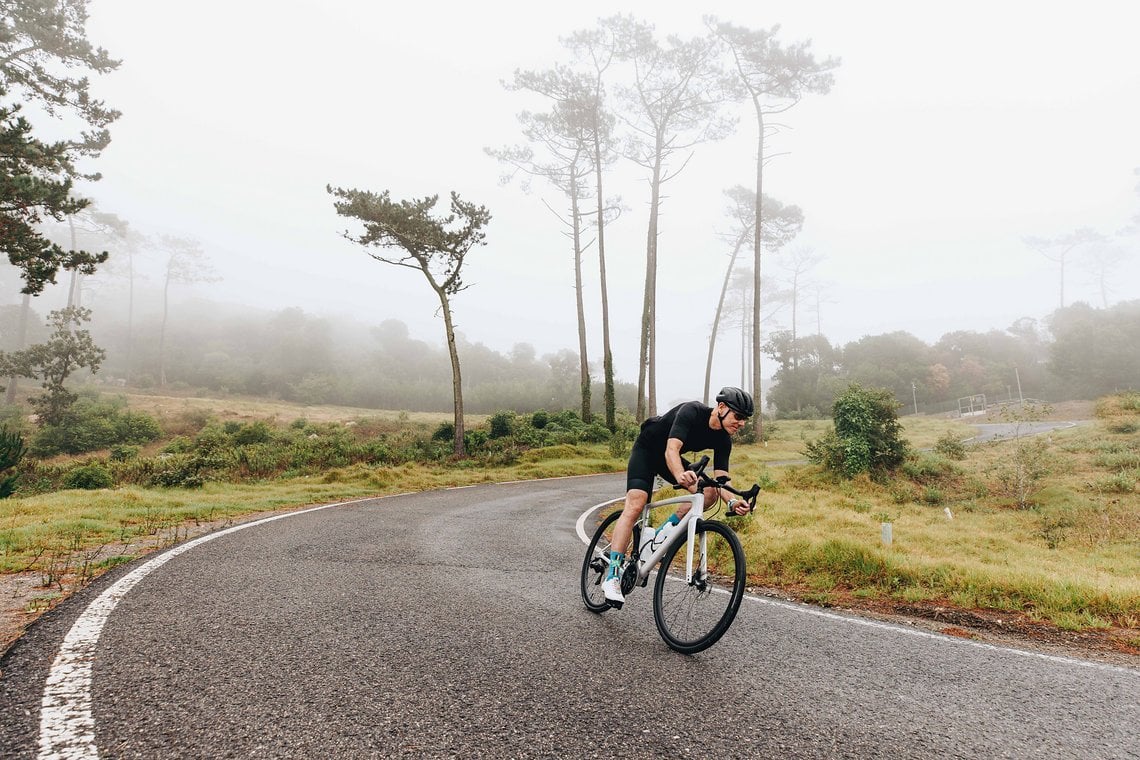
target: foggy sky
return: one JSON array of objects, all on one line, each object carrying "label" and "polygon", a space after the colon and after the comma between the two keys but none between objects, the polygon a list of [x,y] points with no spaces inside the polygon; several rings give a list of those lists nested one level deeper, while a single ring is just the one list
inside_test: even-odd
[{"label": "foggy sky", "polygon": [[[482,149],[521,143],[516,112],[542,106],[500,86],[518,68],[546,68],[570,58],[557,39],[620,10],[657,24],[659,34],[703,35],[702,12],[755,29],[780,24],[784,44],[811,38],[816,58],[842,58],[831,94],[809,98],[777,120],[784,126],[769,142],[765,193],[804,209],[805,229],[795,243],[825,257],[813,275],[827,284],[820,317],[823,334],[838,345],[868,335],[904,329],[931,343],[947,331],[1003,329],[1020,317],[1042,318],[1058,306],[1058,267],[1022,244],[1025,236],[1053,237],[1087,226],[1111,235],[1140,212],[1134,169],[1140,166],[1140,6],[1122,2],[921,4],[906,2],[617,2],[535,3],[378,3],[338,0],[208,0],[176,4],[137,0],[94,0],[88,36],[124,62],[118,71],[97,80],[95,91],[123,114],[97,167],[105,178],[82,191],[141,230],[199,239],[223,280],[195,291],[220,300],[372,321],[401,318],[416,338],[442,344],[438,304],[420,274],[376,262],[338,234],[351,224],[335,215],[326,185],[390,191],[396,199],[457,191],[492,211],[487,246],[473,251],[466,267],[471,288],[453,301],[458,329],[469,339],[506,353],[517,342],[531,343],[540,354],[577,346],[570,246],[542,199],[566,205],[536,182],[530,192],[498,182],[502,169]],[[666,187],[659,246],[659,401],[697,397],[703,384],[704,347],[727,257],[724,189],[753,180],[755,125],[743,110],[737,134],[719,144],[699,146],[686,170]],[[609,183],[627,209],[606,234],[614,347],[618,378],[635,382],[649,190],[641,171],[625,163]],[[1131,237],[1129,262],[1117,271],[1109,303],[1140,297],[1140,237]],[[602,358],[596,256],[592,248],[586,262],[591,361]],[[739,334],[721,339],[713,384],[739,381]],[[1065,300],[1102,304],[1086,268],[1070,261]],[[814,333],[816,314],[802,303],[800,331]],[[780,276],[779,257],[767,258],[766,275]],[[765,327],[769,332],[790,324],[786,313]]]}]

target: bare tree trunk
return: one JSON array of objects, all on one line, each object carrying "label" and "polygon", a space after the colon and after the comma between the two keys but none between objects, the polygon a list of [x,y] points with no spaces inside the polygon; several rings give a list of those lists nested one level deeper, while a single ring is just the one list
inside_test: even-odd
[{"label": "bare tree trunk", "polygon": [[598,162],[596,166],[597,202],[597,229],[603,333],[603,344],[604,402],[606,426],[612,432],[616,430],[616,404],[610,335],[604,237],[604,209],[602,172],[600,162],[600,146],[595,136],[595,155]]},{"label": "bare tree trunk", "polygon": [[167,384],[166,367],[165,341],[168,313],[169,287],[171,280],[171,272],[169,266],[164,284],[163,295],[163,310],[160,328],[159,344],[158,348],[159,354],[159,388],[165,388]]},{"label": "bare tree trunk", "polygon": [[735,261],[746,238],[742,236],[737,241],[731,256],[722,285],[711,331],[706,366],[703,400],[707,405],[710,401],[711,379],[711,374],[715,345],[724,303]]},{"label": "bare tree trunk", "polygon": [[128,247],[128,309],[127,332],[126,338],[127,342],[125,360],[124,381],[128,387],[131,383],[133,344],[133,315],[134,293],[133,253]]},{"label": "bare tree trunk", "polygon": [[572,174],[571,183],[572,225],[574,253],[575,287],[579,345],[580,371],[581,415],[583,422],[588,423],[592,420],[591,399],[591,381],[589,370],[587,351],[587,342],[583,293],[581,240],[581,217],[578,201],[577,179]]},{"label": "bare tree trunk", "polygon": [[[642,324],[639,358],[637,417],[638,422],[656,414],[655,403],[655,388],[651,387],[647,388],[646,373],[650,363],[655,360],[650,351],[651,337],[654,331],[655,313],[654,309],[656,277],[661,165],[660,149],[661,141],[659,136],[657,156],[654,165],[651,187],[650,215],[647,236],[646,275],[643,301]],[[649,401],[647,411],[646,402],[647,396]]]},{"label": "bare tree trunk", "polygon": [[[23,350],[26,346],[26,334],[30,307],[31,295],[24,293],[22,299],[18,333],[17,350]],[[5,403],[10,406],[15,404],[18,381],[17,377],[14,376],[9,378],[5,392]]]},{"label": "bare tree trunk", "polygon": [[[79,274],[78,269],[72,269],[70,273],[67,306],[69,308],[78,306],[78,284]],[[69,216],[68,221],[70,232],[71,247],[73,251],[78,249],[76,232],[74,224],[73,217]]]},{"label": "bare tree trunk", "polygon": [[455,432],[454,445],[454,455],[461,458],[466,456],[465,447],[465,433],[461,374],[454,329],[449,301],[445,292],[431,281],[440,301],[445,323],[446,336],[452,369],[453,379],[454,425]]},{"label": "bare tree trunk", "polygon": [[[754,234],[754,269],[752,323],[752,376],[751,389],[757,408],[761,406],[761,353],[760,349],[761,331],[761,271],[762,225],[763,171],[764,149],[764,121],[763,112],[758,98],[754,97],[759,129],[757,146],[756,184]],[[758,440],[762,440],[763,430],[762,414],[756,414],[756,427]]]}]

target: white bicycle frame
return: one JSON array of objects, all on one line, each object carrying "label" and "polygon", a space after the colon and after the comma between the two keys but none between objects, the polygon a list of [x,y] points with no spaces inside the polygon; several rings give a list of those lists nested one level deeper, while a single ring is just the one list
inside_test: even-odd
[{"label": "white bicycle frame", "polygon": [[[658,547],[647,557],[643,559],[636,546],[638,567],[637,582],[645,584],[652,569],[658,565],[667,549],[680,540],[687,540],[685,582],[691,583],[693,576],[693,564],[697,521],[703,517],[704,495],[700,492],[666,499],[646,504],[639,520],[642,532],[646,529],[650,512],[657,507],[687,503],[691,505],[690,510],[678,523],[676,528],[662,545]],[[705,551],[706,536],[702,533],[701,560],[700,573],[707,576],[707,555]]]}]

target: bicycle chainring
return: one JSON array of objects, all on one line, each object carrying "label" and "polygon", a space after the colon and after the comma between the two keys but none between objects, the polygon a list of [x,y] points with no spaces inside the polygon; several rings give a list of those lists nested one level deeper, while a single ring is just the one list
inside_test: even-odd
[{"label": "bicycle chainring", "polygon": [[637,563],[631,560],[626,566],[621,579],[621,586],[622,594],[625,595],[631,592],[635,585],[637,580]]}]

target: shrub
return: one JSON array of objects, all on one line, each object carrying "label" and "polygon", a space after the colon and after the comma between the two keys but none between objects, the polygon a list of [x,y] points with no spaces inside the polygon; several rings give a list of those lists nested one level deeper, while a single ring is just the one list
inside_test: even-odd
[{"label": "shrub", "polygon": [[531,420],[531,424],[533,428],[540,430],[546,427],[550,420],[548,412],[540,409],[533,413]]},{"label": "shrub", "polygon": [[494,439],[506,437],[511,435],[514,426],[515,414],[510,411],[500,411],[492,415],[489,421],[490,429],[490,438]]},{"label": "shrub", "polygon": [[485,445],[488,440],[488,434],[480,430],[467,430],[464,434],[464,446],[468,453],[473,453],[478,451]]},{"label": "shrub", "polygon": [[173,454],[177,454],[186,453],[192,450],[194,446],[194,442],[186,436],[179,435],[173,438],[162,448],[162,453]]},{"label": "shrub", "polygon": [[64,488],[92,490],[111,487],[114,483],[113,475],[102,465],[93,463],[74,468],[64,476],[63,483]]},{"label": "shrub", "polygon": [[957,460],[962,460],[966,459],[966,448],[964,443],[950,431],[948,431],[938,439],[934,447],[934,451],[949,458]]},{"label": "shrub", "polygon": [[130,445],[119,444],[111,447],[109,460],[117,462],[123,462],[137,459],[141,447]]},{"label": "shrub", "polygon": [[611,434],[604,424],[596,422],[587,426],[580,431],[578,437],[581,442],[594,443],[602,443],[610,440]]},{"label": "shrub", "polygon": [[924,453],[913,453],[908,455],[901,468],[902,473],[909,479],[920,484],[927,485],[942,482],[958,475],[960,471],[958,467],[948,460],[938,454]]},{"label": "shrub", "polygon": [[242,425],[233,434],[233,444],[240,446],[267,443],[271,440],[272,433],[268,425],[263,421],[258,421],[248,424]]},{"label": "shrub", "polygon": [[158,439],[162,433],[160,426],[155,419],[144,413],[135,413],[127,412],[112,419],[115,436],[115,443],[128,444],[143,444]]},{"label": "shrub", "polygon": [[881,474],[900,465],[906,455],[906,442],[900,437],[901,427],[897,417],[898,404],[889,391],[882,389],[865,389],[854,383],[835,402],[833,410],[834,429],[820,438],[807,444],[805,454],[810,461],[844,477],[852,478],[861,473]]},{"label": "shrub", "polygon": [[455,437],[455,428],[454,423],[445,421],[438,426],[431,436],[431,440],[439,442],[453,441]]},{"label": "shrub", "polygon": [[27,451],[23,437],[17,432],[11,431],[4,425],[0,430],[0,499],[7,498],[14,492],[18,475],[14,471],[24,457]]},{"label": "shrub", "polygon": [[200,461],[186,456],[181,456],[172,461],[166,462],[164,467],[153,474],[148,481],[150,485],[161,487],[173,487],[196,488],[201,487],[204,483],[205,479],[200,470],[201,465]]}]

